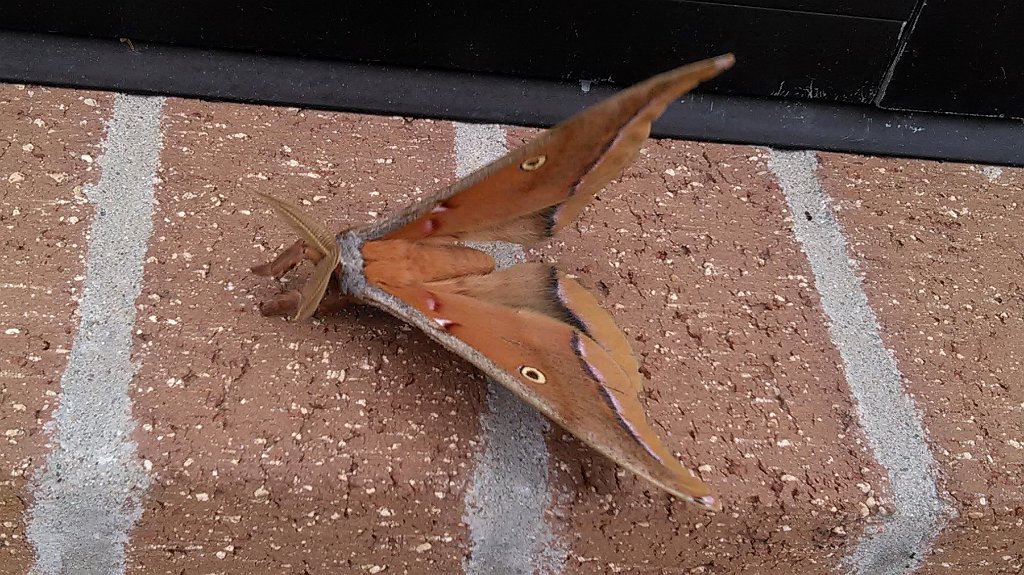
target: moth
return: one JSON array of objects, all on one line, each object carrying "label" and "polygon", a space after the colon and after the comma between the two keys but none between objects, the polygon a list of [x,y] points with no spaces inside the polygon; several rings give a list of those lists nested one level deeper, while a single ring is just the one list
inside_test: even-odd
[{"label": "moth", "polygon": [[270,262],[250,269],[254,274],[279,278],[306,259],[316,264],[313,274],[301,291],[289,290],[259,306],[264,316],[287,315],[299,320],[334,311],[352,301],[373,305],[405,321],[471,363],[591,447],[674,496],[706,508],[721,509],[708,486],[675,458],[650,425],[640,398],[644,381],[626,336],[590,292],[552,266],[527,262],[496,271],[493,256],[464,243],[500,241],[527,244],[547,239],[572,222],[597,193],[637,157],[653,123],[676,98],[733,66],[734,56],[727,54],[656,75],[580,112],[499,159],[383,221],[334,233],[292,204],[256,192],[302,237]]}]

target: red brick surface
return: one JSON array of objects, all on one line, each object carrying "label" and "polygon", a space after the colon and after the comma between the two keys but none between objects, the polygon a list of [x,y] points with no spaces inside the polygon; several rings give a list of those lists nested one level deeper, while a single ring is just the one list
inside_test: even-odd
[{"label": "red brick surface", "polygon": [[0,564],[1,573],[26,573],[34,555],[25,538],[25,513],[28,502],[28,483],[43,463],[49,438],[45,427],[55,406],[61,377],[77,326],[76,307],[84,274],[85,238],[91,214],[82,186],[99,178],[94,160],[98,157],[111,97],[105,94],[0,84],[0,255],[0,417]]},{"label": "red brick surface", "polygon": [[[141,520],[129,536],[129,570],[133,573],[461,573],[472,548],[465,501],[481,446],[480,413],[486,408],[484,379],[468,365],[385,313],[362,307],[306,323],[262,318],[255,306],[286,287],[248,272],[295,238],[251,192],[264,191],[297,203],[338,228],[383,218],[454,178],[454,131],[451,123],[167,99],[154,221],[138,310],[133,359],[138,371],[131,393],[140,456],[152,477]],[[545,518],[569,553],[562,573],[834,573],[865,531],[891,511],[891,487],[866,445],[836,348],[831,343],[812,273],[794,236],[784,195],[767,168],[767,152],[759,148],[652,140],[621,179],[611,184],[572,226],[530,258],[549,258],[596,293],[630,337],[649,381],[648,410],[663,440],[724,499],[726,510],[712,515],[678,503],[554,428],[547,436],[555,498]],[[820,181],[831,198],[872,307],[923,419],[939,469],[940,489],[958,513],[938,539],[919,573],[1013,573],[1022,569],[1024,426],[1022,375],[1024,309],[1023,170],[986,171],[967,165],[821,154]],[[73,338],[90,211],[81,186],[95,180],[110,95],[0,85],[0,222],[5,227],[0,262],[0,470],[0,574],[28,572],[34,557],[24,535],[30,478],[48,449],[46,431]],[[534,130],[510,129],[509,143],[516,146]],[[286,285],[301,285],[310,270],[304,266]]]},{"label": "red brick surface", "polygon": [[1020,572],[1024,558],[1024,409],[1024,264],[1024,171],[1007,169],[992,179],[972,165],[823,154],[820,175],[826,189],[835,200],[839,219],[864,276],[865,289],[883,327],[886,344],[893,349],[908,388],[922,410],[942,479],[942,486],[960,515],[946,529],[920,574]]},{"label": "red brick surface", "polygon": [[482,399],[481,379],[469,366],[436,348],[428,339],[375,310],[357,309],[322,321],[297,323],[260,317],[255,305],[281,289],[270,279],[252,276],[247,267],[266,260],[295,237],[251,192],[259,190],[293,201],[337,226],[372,220],[376,213],[405,202],[417,185],[431,189],[452,175],[452,127],[444,123],[169,100],[165,112],[165,141],[154,233],[140,302],[135,360],[141,367],[133,400],[141,424],[140,455],[150,462],[156,479],[147,499],[145,514],[133,537],[131,554],[134,573],[358,573],[386,567],[389,573],[452,573],[466,552],[461,501],[477,434],[477,415]]}]

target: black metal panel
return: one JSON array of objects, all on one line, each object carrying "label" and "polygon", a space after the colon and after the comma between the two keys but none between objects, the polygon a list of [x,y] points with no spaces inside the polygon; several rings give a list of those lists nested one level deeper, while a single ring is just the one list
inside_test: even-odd
[{"label": "black metal panel", "polygon": [[896,48],[902,22],[691,1],[667,0],[600,3],[571,0],[402,4],[400,8],[386,2],[262,0],[233,4],[203,0],[154,1],[102,0],[91,2],[8,0],[0,4],[0,28],[106,38],[125,38],[176,45],[302,57],[488,73],[545,79],[608,80],[624,85],[689,61],[728,51],[737,53],[738,66],[710,89],[717,92],[860,103],[873,101]]},{"label": "black metal panel", "polygon": [[917,0],[861,0],[853,2],[848,2],[832,0],[705,0],[714,3],[748,6],[752,6],[826,14],[832,14],[905,21],[909,19]]},{"label": "black metal panel", "polygon": [[939,2],[925,3],[905,49],[899,57],[891,79],[880,103],[884,108],[918,110],[1024,118],[1024,2]]},{"label": "black metal panel", "polygon": [[[265,102],[365,112],[448,118],[458,120],[548,126],[610,94],[611,88],[599,86],[584,94],[576,83],[540,81],[462,73],[394,68],[305,59],[259,56],[249,54],[134,44],[135,52],[115,41],[61,38],[53,35],[0,32],[0,80],[98,87],[131,92],[167,93],[185,96]],[[1024,122],[952,116],[888,112],[865,106],[835,105],[696,93],[668,110],[652,132],[661,136],[849,152],[1024,165]]]}]

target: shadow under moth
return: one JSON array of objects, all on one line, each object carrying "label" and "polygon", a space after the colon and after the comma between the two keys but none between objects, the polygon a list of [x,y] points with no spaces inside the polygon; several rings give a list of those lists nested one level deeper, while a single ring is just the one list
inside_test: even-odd
[{"label": "shadow under moth", "polygon": [[437,342],[462,357],[598,452],[675,496],[710,509],[721,509],[707,485],[679,462],[651,427],[640,398],[644,381],[627,338],[591,293],[550,265],[527,262],[496,271],[493,257],[463,242],[535,243],[550,237],[576,218],[597,192],[636,159],[653,123],[675,99],[732,66],[735,58],[728,53],[654,76],[586,109],[497,160],[389,218],[335,234],[295,206],[262,193],[256,192],[302,237],[269,263],[251,268],[255,274],[279,278],[304,260],[315,263],[315,271],[300,293],[292,289],[260,305],[263,315],[287,315],[299,320],[334,311],[351,301],[374,305],[420,329]]}]

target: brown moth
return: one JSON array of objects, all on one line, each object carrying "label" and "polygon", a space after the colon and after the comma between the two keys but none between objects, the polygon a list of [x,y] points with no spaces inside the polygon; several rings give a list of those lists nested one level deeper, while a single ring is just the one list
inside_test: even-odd
[{"label": "brown moth", "polygon": [[388,219],[335,234],[288,203],[259,193],[302,237],[270,263],[252,268],[255,274],[279,277],[307,258],[317,265],[303,292],[289,291],[260,306],[263,315],[291,315],[299,320],[335,310],[350,300],[376,306],[415,326],[486,373],[594,449],[675,496],[713,510],[721,507],[705,483],[680,464],[649,424],[639,396],[644,383],[626,337],[594,297],[579,284],[547,265],[528,262],[497,271],[491,255],[460,243],[465,241],[531,243],[550,237],[574,219],[597,192],[636,158],[653,122],[672,101],[732,66],[735,58],[728,54],[659,74],[585,110],[497,160]]}]

